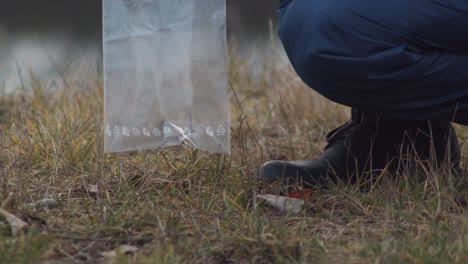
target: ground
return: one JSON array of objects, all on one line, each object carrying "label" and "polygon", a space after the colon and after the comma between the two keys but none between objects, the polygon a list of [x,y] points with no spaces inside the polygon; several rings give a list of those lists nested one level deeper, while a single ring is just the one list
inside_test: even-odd
[{"label": "ground", "polygon": [[[24,221],[27,226],[15,234],[5,217],[0,216],[0,263],[309,263],[468,263],[468,192],[465,178],[438,171],[429,167],[417,173],[403,172],[397,178],[384,175],[364,192],[359,184],[351,185],[339,184],[328,189],[314,191],[299,214],[278,213],[255,197],[261,193],[283,194],[285,190],[279,186],[258,189],[254,179],[257,167],[269,159],[296,159],[317,156],[325,145],[324,134],[349,119],[349,109],[325,100],[304,85],[291,69],[276,65],[275,61],[267,63],[262,75],[250,79],[250,66],[232,56],[230,64],[230,79],[232,86],[232,155],[212,154],[181,147],[160,150],[111,154],[103,153],[102,109],[103,89],[102,79],[89,72],[84,79],[69,77],[64,90],[50,91],[47,82],[37,80],[32,85],[32,96],[0,96],[0,207]],[[457,126],[466,165],[468,155],[468,128]],[[59,204],[51,208],[30,205],[45,198],[55,199]],[[120,245],[135,246],[127,250]],[[113,249],[116,256],[108,256]]]}]

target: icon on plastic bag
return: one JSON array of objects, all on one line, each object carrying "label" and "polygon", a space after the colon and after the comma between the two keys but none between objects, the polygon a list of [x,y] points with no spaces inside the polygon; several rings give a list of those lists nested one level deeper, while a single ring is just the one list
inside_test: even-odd
[{"label": "icon on plastic bag", "polygon": [[106,127],[106,135],[108,136],[112,136],[112,130],[108,124]]},{"label": "icon on plastic bag", "polygon": [[141,133],[140,131],[137,127],[133,127],[132,134],[133,136],[138,137],[142,134]]},{"label": "icon on plastic bag", "polygon": [[120,130],[116,125],[113,130],[113,135],[116,136],[120,136]]},{"label": "icon on plastic bag", "polygon": [[195,127],[195,135],[197,136],[201,136],[203,133],[203,128],[202,130],[201,125],[200,127],[199,125]]},{"label": "icon on plastic bag", "polygon": [[220,125],[217,130],[217,135],[220,136],[225,136],[226,134],[226,130],[223,125]]},{"label": "icon on plastic bag", "polygon": [[161,131],[157,128],[154,128],[152,132],[153,136],[157,137],[161,137],[162,135]]},{"label": "icon on plastic bag", "polygon": [[143,135],[147,137],[151,137],[151,134],[149,130],[145,127],[143,129]]},{"label": "icon on plastic bag", "polygon": [[209,126],[206,128],[206,134],[211,137],[215,136],[214,135],[214,132],[212,128]]}]

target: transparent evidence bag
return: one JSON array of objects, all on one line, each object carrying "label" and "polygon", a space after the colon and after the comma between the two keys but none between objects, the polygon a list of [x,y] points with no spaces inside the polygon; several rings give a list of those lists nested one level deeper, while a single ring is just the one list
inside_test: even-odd
[{"label": "transparent evidence bag", "polygon": [[226,6],[225,0],[103,0],[103,44],[104,66],[104,148],[106,152],[114,152],[160,148],[184,144],[206,151],[230,153],[229,87],[227,77]]}]

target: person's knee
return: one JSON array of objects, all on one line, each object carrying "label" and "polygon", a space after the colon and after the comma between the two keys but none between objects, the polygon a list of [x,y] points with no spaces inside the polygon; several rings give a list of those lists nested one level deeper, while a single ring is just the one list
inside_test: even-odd
[{"label": "person's knee", "polygon": [[[348,105],[354,101],[347,95],[353,91],[353,87],[358,89],[362,83],[367,81],[368,76],[366,58],[374,43],[364,38],[359,38],[344,24],[350,14],[346,8],[332,3],[335,1],[326,1],[331,4],[324,3],[312,12],[292,9],[285,13],[280,21],[280,36],[292,64],[299,75],[308,85],[326,97],[334,101]],[[295,0],[304,2],[304,0]]]}]

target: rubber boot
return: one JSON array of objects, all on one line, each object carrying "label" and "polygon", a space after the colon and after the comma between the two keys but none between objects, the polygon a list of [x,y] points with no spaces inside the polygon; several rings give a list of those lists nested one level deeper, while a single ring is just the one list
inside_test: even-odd
[{"label": "rubber boot", "polygon": [[355,183],[360,177],[365,179],[382,172],[382,170],[395,171],[407,161],[412,160],[418,163],[429,163],[438,167],[447,165],[454,169],[459,169],[460,163],[460,150],[456,134],[450,122],[432,121],[413,121],[389,120],[353,109],[351,119],[343,125],[328,133],[326,139],[328,143],[323,153],[318,157],[312,160],[282,161],[276,160],[265,163],[259,170],[259,177],[261,181],[269,184],[280,181],[287,185],[297,184],[308,185],[312,187],[322,187],[327,185],[331,182],[335,183],[340,180],[349,183]]}]

